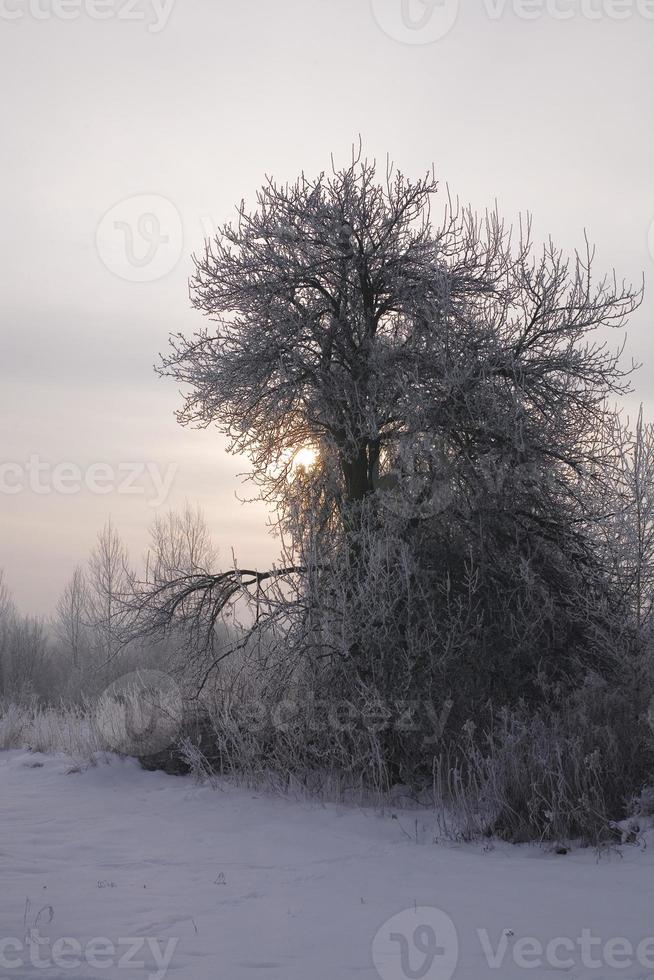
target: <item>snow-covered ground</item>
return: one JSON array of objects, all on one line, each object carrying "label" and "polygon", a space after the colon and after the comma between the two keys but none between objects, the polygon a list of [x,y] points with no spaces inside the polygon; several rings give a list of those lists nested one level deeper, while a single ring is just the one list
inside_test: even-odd
[{"label": "snow-covered ground", "polygon": [[395,815],[279,799],[241,789],[197,787],[192,780],[142,771],[134,761],[117,759],[74,774],[67,759],[13,751],[0,754],[0,978],[126,979],[167,976],[181,980],[238,980],[263,976],[275,980],[416,980],[432,980],[568,976],[575,980],[611,977],[654,978],[654,897],[654,849],[641,843],[598,857],[591,849],[558,856],[533,847],[434,844],[432,816],[403,810]]}]

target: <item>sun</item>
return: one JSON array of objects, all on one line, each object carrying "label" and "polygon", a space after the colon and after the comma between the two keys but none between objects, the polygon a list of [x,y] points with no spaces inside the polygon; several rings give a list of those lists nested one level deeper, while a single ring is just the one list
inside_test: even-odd
[{"label": "sun", "polygon": [[306,470],[312,469],[317,460],[317,454],[316,450],[310,447],[304,447],[293,455],[293,469],[302,468]]}]

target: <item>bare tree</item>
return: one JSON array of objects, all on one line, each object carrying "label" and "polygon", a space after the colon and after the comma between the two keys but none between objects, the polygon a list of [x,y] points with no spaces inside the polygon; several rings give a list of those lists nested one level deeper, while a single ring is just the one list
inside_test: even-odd
[{"label": "bare tree", "polygon": [[[253,604],[256,629],[266,622],[291,624],[302,649],[350,662],[362,684],[374,682],[379,657],[418,661],[414,675],[441,658],[448,618],[480,624],[466,653],[471,678],[482,676],[504,691],[523,673],[533,678],[543,658],[562,665],[586,646],[593,602],[606,586],[592,532],[601,517],[600,493],[588,494],[588,477],[604,486],[614,451],[608,440],[608,399],[628,391],[630,368],[621,368],[621,346],[610,349],[598,330],[623,327],[642,294],[612,277],[595,280],[590,246],[569,260],[550,242],[538,252],[531,243],[529,219],[512,232],[494,212],[480,217],[447,197],[440,222],[431,217],[437,184],[432,173],[414,181],[391,169],[378,181],[375,166],[355,155],[349,167],[284,186],[269,179],[258,195],[256,209],[239,206],[237,223],[224,225],[197,260],[191,287],[192,304],[214,322],[191,338],[176,335],[159,371],[185,386],[181,423],[217,427],[229,437],[232,452],[246,454],[263,498],[271,503],[287,550],[281,568],[189,575],[174,581],[144,584],[137,602],[152,630],[176,619],[207,626],[196,634],[207,639],[225,607],[247,593]],[[393,605],[394,622],[376,620],[373,577],[401,568],[400,601]],[[418,609],[425,624],[419,650],[407,642]],[[308,446],[317,453],[314,466],[296,467],[294,457]],[[363,619],[353,631],[345,621],[347,607]]]},{"label": "bare tree", "polygon": [[0,568],[0,623],[5,621],[13,605],[10,591],[5,579],[4,570]]},{"label": "bare tree", "polygon": [[609,517],[602,529],[613,574],[623,595],[634,615],[638,630],[650,623],[654,609],[654,425],[644,422],[642,404],[633,429],[628,419],[623,423],[619,415],[615,415],[615,433],[613,438],[615,457],[612,473],[613,480],[606,507]]},{"label": "bare tree", "polygon": [[77,566],[74,571],[72,578],[67,584],[58,602],[54,622],[54,631],[74,672],[78,672],[82,670],[91,645],[91,639],[89,634],[90,598],[83,568]]},{"label": "bare tree", "polygon": [[154,519],[150,529],[151,546],[147,559],[149,575],[153,581],[167,581],[183,575],[200,574],[209,574],[216,566],[218,554],[211,540],[204,516],[199,506],[192,507],[187,501],[182,512],[178,512],[172,509]]},{"label": "bare tree", "polygon": [[389,172],[385,183],[377,184],[374,165],[354,163],[345,171],[281,187],[270,181],[260,192],[255,212],[240,206],[238,225],[225,225],[200,258],[192,285],[193,304],[218,324],[188,340],[178,335],[161,370],[188,386],[180,421],[202,425],[215,424],[230,437],[233,450],[250,456],[254,476],[285,513],[293,455],[305,445],[316,446],[322,463],[315,481],[319,498],[342,507],[373,494],[380,469],[388,471],[404,457],[487,454],[495,450],[519,456],[530,438],[550,464],[578,468],[586,434],[598,425],[598,396],[625,390],[617,353],[587,338],[601,326],[621,326],[639,297],[609,278],[592,287],[589,251],[571,264],[550,244],[534,258],[527,222],[514,249],[509,231],[495,214],[481,218],[448,203],[441,225],[432,226],[429,204],[438,187],[431,175],[414,182]]},{"label": "bare tree", "polygon": [[49,653],[47,637],[43,622],[37,618],[19,615],[15,608],[1,569],[0,571],[0,695],[9,698],[19,698],[32,695],[43,685],[44,675]]},{"label": "bare tree", "polygon": [[127,549],[110,521],[98,535],[97,541],[89,559],[86,582],[88,621],[92,629],[96,647],[95,653],[100,663],[106,663],[116,655],[125,643],[120,637],[120,629],[125,613],[125,603],[130,591],[130,584],[134,576],[130,567]]},{"label": "bare tree", "polygon": [[11,670],[9,665],[10,649],[9,641],[10,637],[10,627],[13,616],[13,604],[8,586],[5,579],[4,570],[0,568],[0,693],[6,693],[9,687]]}]

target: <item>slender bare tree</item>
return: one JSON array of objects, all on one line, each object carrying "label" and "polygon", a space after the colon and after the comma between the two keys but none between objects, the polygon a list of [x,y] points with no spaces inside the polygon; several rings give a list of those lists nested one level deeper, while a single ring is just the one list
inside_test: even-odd
[{"label": "slender bare tree", "polygon": [[61,596],[58,600],[54,622],[54,631],[74,672],[78,673],[83,670],[92,642],[89,632],[90,622],[90,598],[84,571],[79,565],[74,571],[70,581],[66,585]]},{"label": "slender bare tree", "polygon": [[156,516],[150,528],[150,548],[146,562],[152,581],[167,581],[184,575],[201,574],[208,574],[217,567],[218,555],[217,550],[213,544],[201,509],[187,502],[181,512],[170,509],[163,515]]},{"label": "slender bare tree", "polygon": [[615,458],[612,470],[613,482],[606,506],[609,517],[602,527],[608,557],[617,584],[634,615],[639,631],[651,623],[654,606],[654,425],[645,421],[641,404],[634,427],[616,413],[614,438]]},{"label": "slender bare tree", "polygon": [[107,663],[125,646],[120,630],[125,613],[125,602],[129,594],[134,574],[130,567],[127,549],[110,520],[98,535],[96,544],[89,558],[86,579],[87,607],[88,622],[91,628],[95,646],[94,656],[99,664]]},{"label": "slender bare tree", "polygon": [[10,628],[10,618],[13,611],[13,605],[10,592],[5,577],[4,570],[0,568],[0,694],[8,691],[10,670],[8,662],[10,654],[9,644]]},{"label": "slender bare tree", "polygon": [[5,579],[4,569],[0,569],[0,622],[3,622],[6,618],[12,606],[11,594]]},{"label": "slender bare tree", "polygon": [[35,617],[20,616],[15,607],[1,568],[0,571],[0,695],[10,699],[33,695],[42,680],[48,653],[48,642],[43,622]]}]

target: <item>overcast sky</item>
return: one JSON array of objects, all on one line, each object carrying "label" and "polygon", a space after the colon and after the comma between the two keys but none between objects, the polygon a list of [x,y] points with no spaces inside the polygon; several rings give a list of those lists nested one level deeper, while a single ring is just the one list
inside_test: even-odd
[{"label": "overcast sky", "polygon": [[[465,200],[482,209],[495,201],[509,219],[529,208],[538,238],[551,233],[566,250],[582,244],[584,228],[598,247],[598,269],[612,267],[630,279],[654,279],[648,236],[654,215],[654,4],[645,0],[529,0],[469,0],[458,9],[453,0],[281,0],[0,0],[0,72],[4,76],[2,111],[0,397],[1,427],[0,560],[19,605],[25,612],[48,613],[77,563],[84,561],[100,527],[110,515],[136,557],[144,551],[147,525],[159,508],[199,501],[226,561],[233,547],[242,561],[264,564],[277,553],[262,507],[237,502],[244,461],[230,458],[218,433],[179,428],[173,414],[179,400],[174,383],[155,377],[151,367],[171,331],[193,332],[203,321],[189,306],[187,286],[191,254],[211,227],[231,216],[238,200],[251,198],[267,172],[283,179],[329,167],[330,152],[344,163],[359,132],[369,155],[391,156],[404,171],[416,175],[434,162],[438,176]],[[653,295],[651,289],[630,330],[629,353],[646,364],[637,378],[637,395],[654,415]],[[169,492],[157,491],[156,480],[173,479]],[[151,467],[139,475],[126,464]]]}]

